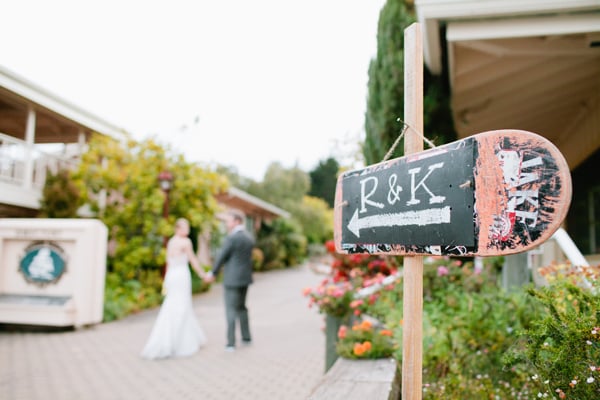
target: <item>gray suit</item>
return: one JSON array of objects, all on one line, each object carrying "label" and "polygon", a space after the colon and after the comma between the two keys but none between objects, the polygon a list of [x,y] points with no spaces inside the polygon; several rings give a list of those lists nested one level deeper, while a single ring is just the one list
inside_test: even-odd
[{"label": "gray suit", "polygon": [[216,276],[223,267],[223,280],[226,310],[227,330],[227,346],[235,347],[235,323],[239,318],[241,331],[242,340],[247,343],[251,341],[251,336],[249,326],[248,311],[246,307],[246,296],[248,286],[253,282],[252,275],[252,252],[255,242],[251,235],[246,230],[237,230],[227,235],[215,260],[212,273]]}]

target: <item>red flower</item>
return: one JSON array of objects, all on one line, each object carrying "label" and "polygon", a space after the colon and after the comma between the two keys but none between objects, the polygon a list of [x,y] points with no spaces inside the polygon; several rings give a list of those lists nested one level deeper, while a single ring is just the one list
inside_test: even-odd
[{"label": "red flower", "polygon": [[355,264],[361,264],[364,260],[368,258],[370,256],[367,254],[361,254],[357,253],[359,254],[353,254],[349,256],[349,259],[350,263]]},{"label": "red flower", "polygon": [[326,241],[325,245],[326,249],[329,253],[334,253],[335,251],[335,244],[333,240],[328,240],[330,241]]},{"label": "red flower", "polygon": [[378,295],[376,294],[371,294],[368,299],[368,303],[371,305],[373,305],[376,301],[378,297]]}]

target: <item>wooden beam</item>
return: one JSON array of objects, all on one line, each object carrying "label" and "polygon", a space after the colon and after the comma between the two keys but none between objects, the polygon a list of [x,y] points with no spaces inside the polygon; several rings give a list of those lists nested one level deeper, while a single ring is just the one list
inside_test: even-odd
[{"label": "wooden beam", "polygon": [[[422,396],[422,363],[423,329],[422,325],[423,295],[423,256],[414,256],[404,258],[403,276],[404,274],[403,314],[402,398],[404,400],[420,400]],[[404,84],[404,120],[409,126],[405,138],[404,151],[406,155],[418,152],[423,150],[423,90],[423,49],[421,27],[419,23],[413,23],[404,32],[405,43],[404,58],[405,79]]]}]

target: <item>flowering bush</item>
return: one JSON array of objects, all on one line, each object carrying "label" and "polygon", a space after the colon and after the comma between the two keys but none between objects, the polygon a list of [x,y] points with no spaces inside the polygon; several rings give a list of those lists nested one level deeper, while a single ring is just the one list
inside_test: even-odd
[{"label": "flowering bush", "polygon": [[429,256],[424,258],[424,278],[423,287],[424,295],[427,300],[432,300],[439,296],[445,297],[450,292],[464,293],[465,291],[470,292],[480,292],[492,290],[496,290],[495,267],[489,264],[484,270],[475,268],[472,262],[466,262],[460,259],[451,258],[447,256]]},{"label": "flowering bush", "polygon": [[380,282],[387,276],[397,271],[398,267],[395,257],[387,257],[365,254],[336,254],[333,241],[328,241],[325,246],[328,253],[332,259],[329,277],[325,279],[315,288],[305,288],[303,292],[304,296],[309,297],[309,307],[318,306],[319,312],[338,317],[346,317],[352,314],[360,315],[366,304],[372,304],[376,299],[378,294],[374,294],[365,299],[355,299],[356,291]]},{"label": "flowering bush", "polygon": [[563,280],[569,282],[577,286],[589,289],[592,285],[593,282],[600,282],[600,266],[596,266],[584,267],[571,265],[570,262],[558,263],[554,262],[549,265],[538,269],[539,274],[543,277],[547,284],[552,284]]},{"label": "flowering bush", "polygon": [[539,288],[530,288],[527,293],[538,301],[545,309],[520,335],[520,339],[506,356],[506,364],[514,368],[521,368],[527,371],[539,397],[546,397],[562,399],[600,399],[600,291],[600,266],[591,267],[573,268],[567,264],[553,264],[544,268],[540,271],[550,285]]},{"label": "flowering bush", "polygon": [[368,319],[361,322],[355,322],[351,328],[345,325],[340,326],[338,333],[338,341],[336,349],[340,356],[351,359],[371,359],[391,357],[396,348],[392,330],[384,329],[380,327],[375,327]]},{"label": "flowering bush", "polygon": [[[423,348],[423,400],[454,399],[503,399],[508,398],[529,399],[533,385],[520,373],[504,367],[502,357],[514,342],[517,332],[537,315],[538,308],[532,306],[523,293],[507,293],[497,286],[499,281],[494,260],[486,259],[481,267],[476,269],[471,261],[454,259],[447,257],[424,257]],[[362,305],[363,313],[377,319],[394,332],[394,338],[401,338],[403,329],[403,282],[399,279],[395,284],[380,291],[375,303]],[[392,356],[401,361],[402,350],[399,345]]]},{"label": "flowering bush", "polygon": [[320,285],[314,288],[305,288],[303,294],[309,297],[309,307],[315,305],[319,308],[319,312],[328,314],[340,318],[348,315],[350,308],[350,304],[353,298],[353,288],[350,282],[346,281],[338,282],[334,282],[328,278],[323,280]]}]

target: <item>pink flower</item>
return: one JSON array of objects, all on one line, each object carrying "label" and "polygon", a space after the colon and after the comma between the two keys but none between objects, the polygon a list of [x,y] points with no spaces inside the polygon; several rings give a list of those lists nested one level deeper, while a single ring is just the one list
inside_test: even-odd
[{"label": "pink flower", "polygon": [[362,305],[365,302],[361,299],[357,299],[359,300],[355,300],[350,303],[350,307],[352,308],[356,308]]},{"label": "pink flower", "polygon": [[437,270],[437,274],[439,277],[444,276],[449,274],[449,271],[447,267],[443,266],[439,266]]}]

